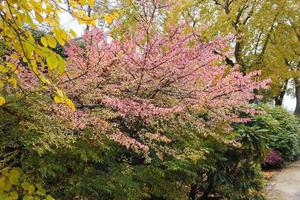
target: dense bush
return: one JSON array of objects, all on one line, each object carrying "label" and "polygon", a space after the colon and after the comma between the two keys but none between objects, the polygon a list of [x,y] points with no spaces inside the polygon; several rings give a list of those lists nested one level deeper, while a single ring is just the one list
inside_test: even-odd
[{"label": "dense bush", "polygon": [[254,117],[252,125],[256,126],[260,130],[265,132],[265,135],[268,139],[268,146],[270,150],[275,150],[279,152],[282,156],[284,160],[289,161],[297,158],[300,154],[299,148],[300,142],[300,127],[299,120],[293,114],[286,111],[280,107],[271,107],[266,105],[262,107],[265,112],[265,114]]},{"label": "dense bush", "polygon": [[218,135],[223,133],[221,126],[215,129],[209,129],[206,133],[201,131],[184,116],[179,115],[172,120],[159,119],[149,127],[154,130],[158,128],[157,124],[164,124],[159,127],[161,132],[173,140],[169,143],[163,144],[156,143],[156,150],[160,150],[161,155],[150,149],[150,155],[146,158],[143,152],[133,151],[111,140],[104,135],[98,134],[96,128],[91,126],[79,131],[73,131],[69,122],[52,114],[49,106],[45,106],[47,98],[40,96],[30,96],[20,102],[13,103],[1,108],[0,131],[1,153],[1,166],[20,167],[30,182],[41,181],[47,191],[56,198],[61,199],[87,198],[96,199],[200,199],[204,199],[212,196],[219,197],[226,197],[230,199],[261,199],[260,191],[262,187],[262,179],[259,168],[260,160],[262,160],[264,139],[258,132],[248,132],[227,134],[223,136]]},{"label": "dense bush", "polygon": [[[287,161],[297,155],[298,122],[293,116],[282,109],[263,106],[257,109],[264,109],[264,114],[254,116],[250,122],[234,125],[232,133],[228,133],[221,127],[200,129],[191,122],[190,117],[198,117],[204,120],[209,120],[206,115],[191,111],[189,118],[186,114],[178,115],[171,119],[167,118],[159,118],[142,129],[157,130],[172,140],[164,142],[153,142],[148,155],[145,155],[143,151],[134,151],[110,139],[105,134],[100,134],[98,128],[92,126],[88,126],[80,130],[74,130],[70,121],[53,114],[51,105],[47,106],[49,98],[39,95],[33,95],[0,108],[0,146],[1,168],[8,167],[17,167],[21,169],[28,182],[34,183],[38,180],[48,193],[59,199],[89,198],[94,199],[205,199],[213,198],[241,199],[262,199],[263,180],[260,167],[265,160],[268,165],[278,165],[280,158],[275,152],[282,154]],[[275,149],[271,155],[265,157],[271,149]],[[285,142],[279,140],[283,138]]]},{"label": "dense bush", "polygon": [[262,147],[267,149],[264,162],[263,167],[279,167],[283,165],[283,161],[291,161],[297,158],[300,154],[299,148],[300,142],[300,125],[299,121],[296,116],[280,107],[273,107],[266,105],[262,105],[257,108],[262,110],[264,114],[253,116],[252,121],[246,124],[241,124],[236,127],[237,131],[241,133],[246,132],[251,132],[254,134],[258,134],[262,137],[251,142],[252,145],[256,145],[263,141]]},{"label": "dense bush", "polygon": [[300,124],[298,118],[293,114],[286,111],[281,107],[269,108],[271,107],[265,107],[265,111],[267,112],[267,115],[264,115],[257,119],[265,122],[265,125],[262,121],[262,126],[266,126],[269,131],[270,137],[270,143],[269,148],[276,150],[283,156],[284,160],[289,161],[296,159],[300,154]]}]

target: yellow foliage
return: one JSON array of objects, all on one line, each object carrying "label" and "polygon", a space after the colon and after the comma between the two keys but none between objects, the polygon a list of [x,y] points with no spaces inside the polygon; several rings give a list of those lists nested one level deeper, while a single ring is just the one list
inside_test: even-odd
[{"label": "yellow foliage", "polygon": [[57,103],[64,103],[70,107],[68,108],[72,108],[70,109],[74,111],[76,110],[76,108],[74,104],[66,95],[65,93],[64,95],[64,92],[58,89],[57,88],[56,95],[54,98],[54,101]]},{"label": "yellow foliage", "polygon": [[58,67],[58,60],[56,56],[57,55],[49,55],[51,56],[47,57],[46,61],[48,66],[50,70],[52,70]]},{"label": "yellow foliage", "polygon": [[115,19],[117,19],[119,17],[119,13],[115,11],[109,14],[104,17],[106,22],[107,22],[108,25],[111,25]]},{"label": "yellow foliage", "polygon": [[4,104],[5,104],[5,98],[1,96],[0,97],[0,106]]},{"label": "yellow foliage", "polygon": [[56,41],[52,36],[48,35],[47,36],[46,35],[48,44],[51,48],[55,48],[56,46]]},{"label": "yellow foliage", "polygon": [[48,42],[46,38],[45,37],[41,37],[41,39],[40,39],[42,44],[43,44],[44,47],[47,47],[48,46]]},{"label": "yellow foliage", "polygon": [[[51,77],[52,73],[46,74],[42,72],[42,67],[37,67],[48,65],[49,69],[56,71],[60,74],[64,72],[64,62],[61,57],[55,54],[51,49],[57,47],[57,41],[60,45],[64,45],[69,37],[68,33],[60,27],[59,13],[63,12],[67,12],[63,7],[60,0],[45,0],[41,1],[23,0],[5,0],[0,3],[1,16],[0,19],[0,38],[4,38],[4,46],[13,52],[10,57],[19,60],[23,60],[27,66],[17,66],[20,67],[30,68],[40,81],[50,86],[49,88],[55,88],[54,79],[58,77]],[[84,9],[84,5],[93,6],[95,1],[96,0],[83,0],[79,1],[71,0],[68,3],[68,9],[76,20],[77,19],[80,23],[85,23],[89,25],[96,25],[96,16],[86,16]],[[48,25],[54,34],[54,36],[47,35],[41,38],[40,41],[36,42],[32,35],[31,30],[37,29],[40,23]],[[6,64],[5,62],[0,64],[0,75],[4,73],[12,73],[8,76],[13,78],[13,74],[17,73],[16,67],[12,63]],[[18,81],[14,79],[7,80],[11,85],[16,86]],[[76,35],[74,31],[70,31],[73,37]],[[2,96],[1,99],[2,105],[4,101]],[[68,104],[72,106],[69,102]]]}]

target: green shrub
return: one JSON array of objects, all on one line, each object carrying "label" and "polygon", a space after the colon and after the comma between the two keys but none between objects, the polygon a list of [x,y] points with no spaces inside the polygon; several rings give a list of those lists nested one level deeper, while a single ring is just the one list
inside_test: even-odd
[{"label": "green shrub", "polygon": [[254,116],[251,123],[246,125],[250,127],[264,132],[264,137],[268,138],[268,147],[271,151],[273,149],[279,152],[286,161],[290,161],[296,158],[300,155],[299,149],[300,141],[300,124],[298,118],[281,107],[273,107],[266,105],[260,106],[264,110],[265,114]]}]

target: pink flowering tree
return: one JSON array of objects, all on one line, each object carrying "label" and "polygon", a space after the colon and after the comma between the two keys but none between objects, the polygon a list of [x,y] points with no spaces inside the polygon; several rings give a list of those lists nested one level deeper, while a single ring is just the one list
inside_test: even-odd
[{"label": "pink flowering tree", "polygon": [[[128,134],[128,130],[132,130],[133,124],[138,121],[145,126],[151,123],[151,120],[158,118],[171,118],[176,114],[187,114],[193,111],[206,113],[210,120],[204,120],[200,117],[193,118],[196,125],[200,127],[207,126],[212,127],[216,126],[221,122],[229,125],[234,122],[244,122],[250,119],[241,117],[240,113],[254,113],[248,102],[258,97],[252,92],[256,89],[267,88],[267,81],[257,81],[258,72],[253,72],[246,75],[240,73],[237,66],[233,67],[225,65],[221,55],[231,56],[227,44],[230,37],[219,37],[212,41],[204,42],[199,30],[192,30],[185,25],[172,27],[168,31],[162,32],[156,31],[149,26],[140,26],[139,31],[134,34],[126,34],[122,39],[112,38],[99,29],[95,29],[85,33],[81,42],[70,41],[66,48],[68,67],[65,74],[60,80],[60,84],[65,90],[76,105],[77,109],[75,113],[60,109],[56,110],[64,115],[69,115],[70,120],[74,122],[74,127],[83,128],[89,124],[98,125],[99,129],[103,129],[110,137],[126,146],[147,151],[149,147],[138,139],[146,137],[166,142],[171,141],[161,133],[155,131],[145,134],[141,134],[135,129],[135,134]],[[93,111],[109,109],[113,115],[109,120],[101,118]],[[127,131],[120,128],[120,123],[125,126]],[[108,132],[105,127],[110,127]]]}]

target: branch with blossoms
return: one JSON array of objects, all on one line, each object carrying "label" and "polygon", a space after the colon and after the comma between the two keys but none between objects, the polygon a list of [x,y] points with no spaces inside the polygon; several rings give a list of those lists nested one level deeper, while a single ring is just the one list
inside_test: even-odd
[{"label": "branch with blossoms", "polygon": [[[226,52],[228,37],[219,37],[212,41],[205,43],[201,42],[201,36],[200,31],[184,25],[171,27],[167,33],[152,31],[150,27],[146,30],[142,28],[135,36],[127,33],[123,39],[113,39],[99,29],[94,29],[84,34],[82,43],[85,45],[80,45],[72,40],[66,48],[68,67],[65,76],[61,77],[60,83],[68,94],[77,104],[80,112],[84,112],[88,108],[102,108],[114,110],[117,116],[131,124],[140,119],[145,125],[154,117],[167,117],[177,113],[186,113],[190,108],[207,111],[215,120],[225,120],[229,125],[234,122],[244,122],[248,120],[239,116],[239,112],[255,113],[249,106],[249,101],[255,98],[254,90],[268,87],[268,81],[255,81],[256,72],[245,75],[240,73],[237,66],[228,66],[224,64],[224,60],[231,52]],[[132,137],[119,130],[110,137],[120,142],[122,138]],[[135,148],[145,146],[139,143],[135,143]],[[125,146],[129,146],[127,142],[137,140],[135,135],[134,140],[128,139]],[[203,119],[198,122],[203,124]],[[223,54],[215,54],[216,51]],[[98,121],[94,117],[93,122]]]}]

